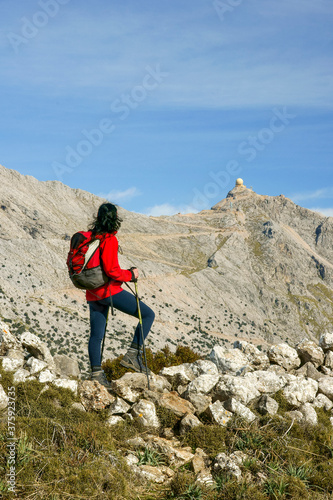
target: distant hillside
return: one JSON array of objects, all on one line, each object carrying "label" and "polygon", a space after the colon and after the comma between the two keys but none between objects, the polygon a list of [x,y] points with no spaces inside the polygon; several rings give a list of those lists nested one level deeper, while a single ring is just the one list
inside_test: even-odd
[{"label": "distant hillside", "polygon": [[[136,265],[142,273],[138,288],[144,299],[156,311],[156,319],[147,344],[155,350],[169,343],[171,348],[181,342],[205,353],[219,338],[221,343],[243,338],[259,345],[285,340],[292,344],[303,338],[318,339],[320,334],[333,330],[333,220],[296,205],[284,196],[272,197],[259,195],[242,185],[230,191],[227,197],[211,209],[194,214],[165,217],[152,217],[120,210],[124,221],[118,236],[123,253],[120,257],[122,267],[127,268]],[[71,235],[78,230],[85,230],[102,199],[87,192],[70,188],[57,181],[41,182],[0,166],[0,235],[1,241],[0,316],[11,324],[12,330],[18,332],[29,329],[46,341],[53,353],[69,353],[77,357],[83,368],[87,362],[87,342],[89,334],[89,316],[83,292],[75,289],[68,280],[65,262]],[[110,357],[123,353],[132,335],[135,321],[118,312],[109,322],[105,354]],[[25,316],[24,324],[19,318]]]}]

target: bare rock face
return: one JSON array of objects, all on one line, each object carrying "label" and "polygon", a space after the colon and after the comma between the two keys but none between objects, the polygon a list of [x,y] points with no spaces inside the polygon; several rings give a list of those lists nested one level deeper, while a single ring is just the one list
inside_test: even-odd
[{"label": "bare rock face", "polygon": [[214,390],[215,398],[219,399],[220,401],[224,401],[232,397],[236,398],[238,400],[242,403],[246,405],[251,401],[256,398],[260,397],[260,393],[258,389],[253,385],[253,380],[244,377],[240,377],[229,375],[223,375],[220,379]]},{"label": "bare rock face", "polygon": [[203,374],[193,380],[187,387],[186,393],[192,393],[207,394],[212,391],[218,382],[220,377],[218,374]]}]

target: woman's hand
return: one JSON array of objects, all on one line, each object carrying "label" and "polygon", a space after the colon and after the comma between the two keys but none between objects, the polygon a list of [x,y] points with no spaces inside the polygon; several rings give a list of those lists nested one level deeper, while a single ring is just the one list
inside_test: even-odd
[{"label": "woman's hand", "polygon": [[138,269],[136,268],[134,268],[132,269],[135,279],[138,279],[139,275]]}]

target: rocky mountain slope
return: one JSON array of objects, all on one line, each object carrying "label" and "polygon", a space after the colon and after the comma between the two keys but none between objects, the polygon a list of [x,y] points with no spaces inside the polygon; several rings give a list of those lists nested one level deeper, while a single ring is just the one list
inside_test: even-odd
[{"label": "rocky mountain slope", "polygon": [[[194,214],[159,217],[150,217],[119,209],[124,221],[118,236],[123,253],[120,257],[121,266],[127,268],[136,265],[141,273],[139,288],[141,296],[156,311],[156,319],[147,344],[154,350],[168,343],[171,347],[181,343],[207,353],[216,342],[228,344],[239,338],[263,346],[283,340],[292,345],[305,337],[314,340],[333,327],[333,220],[296,205],[284,196],[272,197],[260,195],[242,185],[229,192],[226,198],[209,210]],[[70,188],[57,181],[41,182],[0,166],[0,236],[1,240],[0,317],[9,323],[13,332],[20,333],[28,329],[45,341],[53,354],[69,354],[77,358],[82,368],[86,367],[89,330],[89,314],[83,293],[72,286],[68,278],[65,262],[71,235],[76,231],[86,229],[102,199],[87,192]],[[118,312],[109,322],[106,345],[106,358],[123,353],[132,335],[135,321]]]}]

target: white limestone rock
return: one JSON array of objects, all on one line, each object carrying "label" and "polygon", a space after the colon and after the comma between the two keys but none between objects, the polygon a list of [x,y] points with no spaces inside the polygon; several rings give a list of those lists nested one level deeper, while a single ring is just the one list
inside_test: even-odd
[{"label": "white limestone rock", "polygon": [[206,374],[210,375],[215,374],[213,375],[218,375],[218,370],[216,365],[213,361],[205,360],[198,360],[190,364],[191,368],[191,369],[195,376],[195,377],[199,377],[201,375]]},{"label": "white limestone rock", "polygon": [[296,350],[285,343],[280,344],[271,346],[271,347],[268,351],[268,355],[270,362],[280,365],[288,371],[298,368],[300,366],[301,362]]},{"label": "white limestone rock", "polygon": [[174,384],[181,385],[185,385],[185,386],[193,380],[194,380],[195,376],[193,372],[189,363],[185,363],[177,366],[165,367],[158,373],[167,379],[169,383]]},{"label": "white limestone rock", "polygon": [[69,377],[73,377],[77,378],[80,376],[80,372],[79,365],[77,359],[64,354],[56,354],[53,358],[55,365],[56,372],[60,375]]},{"label": "white limestone rock", "polygon": [[27,331],[22,334],[20,338],[23,347],[26,348],[29,353],[36,358],[44,361],[48,364],[50,369],[55,370],[55,365],[52,356],[46,344],[39,339],[36,335],[32,333]]},{"label": "white limestone rock", "polygon": [[238,349],[228,349],[224,347],[220,346],[215,346],[210,353],[209,358],[210,356],[211,361],[215,363],[217,367],[219,372],[224,373],[236,373],[249,364],[249,361],[247,357],[243,352]]},{"label": "white limestone rock", "polygon": [[333,333],[326,333],[322,335],[321,336],[319,340],[319,345],[325,352],[329,350],[333,351]]},{"label": "white limestone rock", "polygon": [[4,357],[2,361],[2,367],[4,371],[8,372],[12,372],[17,370],[23,367],[24,361],[25,360],[12,358],[8,357]]},{"label": "white limestone rock", "polygon": [[257,407],[260,414],[264,415],[268,414],[274,416],[277,412],[279,407],[278,403],[274,399],[267,395],[263,395],[258,402],[258,406]]},{"label": "white limestone rock", "polygon": [[249,373],[244,376],[244,380],[245,380],[254,386],[260,393],[265,394],[273,394],[277,392],[283,388],[287,384],[287,380],[285,376],[277,374],[271,370],[271,372],[260,370],[259,370]]},{"label": "white limestone rock", "polygon": [[318,382],[314,380],[309,378],[297,377],[293,375],[287,375],[288,384],[283,388],[283,393],[288,402],[293,405],[297,407],[305,403],[314,401],[318,391]]},{"label": "white limestone rock", "polygon": [[324,366],[329,369],[332,370],[333,370],[333,351],[328,351],[325,356],[324,362]]},{"label": "white limestone rock", "polygon": [[52,382],[55,380],[56,376],[56,375],[49,370],[47,368],[39,373],[38,379],[40,383]]},{"label": "white limestone rock", "polygon": [[236,399],[234,398],[230,398],[223,403],[224,408],[232,413],[234,413],[240,417],[245,421],[250,423],[256,419],[256,415],[248,408]]},{"label": "white limestone rock", "polygon": [[201,421],[194,415],[190,413],[189,413],[183,417],[180,423],[180,435],[184,435],[185,434],[193,428],[202,425]]},{"label": "white limestone rock", "polygon": [[328,397],[321,393],[318,393],[312,404],[315,407],[319,408],[323,408],[327,411],[330,411],[333,407],[333,403]]},{"label": "white limestone rock", "polygon": [[23,368],[20,368],[14,373],[13,378],[13,383],[16,384],[20,382],[24,382],[30,375],[30,372],[27,370]]},{"label": "white limestone rock", "polygon": [[31,374],[35,374],[39,372],[48,367],[48,366],[47,362],[44,361],[31,356],[26,363],[26,367],[28,367],[30,371]]},{"label": "white limestone rock", "polygon": [[316,426],[318,423],[318,417],[316,412],[312,405],[310,403],[306,403],[300,407],[299,411],[302,413],[303,417],[301,421],[301,423],[306,424],[304,425]]},{"label": "white limestone rock", "polygon": [[209,394],[214,388],[218,382],[220,377],[218,374],[203,374],[196,378],[191,382],[189,384],[187,388],[186,393],[192,393]]},{"label": "white limestone rock", "polygon": [[238,400],[245,405],[254,399],[260,397],[261,394],[254,384],[253,379],[249,378],[250,373],[245,375],[247,376],[242,377],[238,377],[231,375],[223,375],[216,386],[214,391],[215,397],[221,401],[224,401],[232,397],[236,398]]},{"label": "white limestone rock", "polygon": [[333,377],[327,376],[323,376],[319,381],[319,392],[323,394],[328,397],[332,402],[333,400]]},{"label": "white limestone rock", "polygon": [[7,408],[9,399],[4,389],[0,383],[0,410]]},{"label": "white limestone rock", "polygon": [[250,343],[242,340],[242,341],[236,340],[233,345],[235,349],[239,349],[246,355],[249,362],[252,367],[257,370],[266,370],[270,364],[268,356],[264,353],[260,351],[257,347]]},{"label": "white limestone rock", "polygon": [[0,356],[2,356],[6,355],[9,349],[20,349],[20,344],[18,340],[10,331],[8,324],[0,320]]},{"label": "white limestone rock", "polygon": [[160,428],[160,423],[156,413],[156,409],[154,403],[144,399],[142,399],[132,407],[132,414],[135,419],[136,416],[145,427]]},{"label": "white limestone rock", "polygon": [[214,423],[221,426],[226,426],[228,422],[232,417],[233,415],[230,411],[226,410],[222,402],[218,401],[216,401],[208,407],[207,412],[213,423]]},{"label": "white limestone rock", "polygon": [[315,342],[308,340],[304,340],[296,345],[296,349],[297,353],[301,360],[303,364],[310,362],[317,368],[323,364],[324,360],[324,353],[322,348],[318,346]]},{"label": "white limestone rock", "polygon": [[116,425],[121,422],[124,422],[123,418],[121,416],[117,415],[111,415],[106,421],[106,425],[110,427]]},{"label": "white limestone rock", "polygon": [[112,415],[121,415],[126,413],[130,410],[131,406],[125,402],[122,398],[118,397],[116,397],[115,401],[111,404],[108,410],[108,412]]},{"label": "white limestone rock", "polygon": [[78,388],[78,383],[76,380],[72,380],[60,378],[58,379],[56,379],[52,382],[55,386],[67,389],[69,389],[75,394],[77,394]]}]

